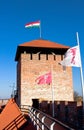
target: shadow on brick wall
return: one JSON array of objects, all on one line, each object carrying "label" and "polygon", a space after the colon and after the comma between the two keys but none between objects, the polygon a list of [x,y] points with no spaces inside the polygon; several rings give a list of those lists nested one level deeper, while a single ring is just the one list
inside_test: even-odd
[{"label": "shadow on brick wall", "polygon": [[[68,102],[64,101],[55,101],[54,104],[54,118],[59,120],[68,125],[76,129],[82,128],[83,117],[82,114],[83,116],[82,109],[82,102],[74,102],[68,101],[70,102],[66,101]],[[39,104],[39,109],[44,112],[52,116],[52,102],[50,101],[51,102],[45,101],[41,101]]]}]

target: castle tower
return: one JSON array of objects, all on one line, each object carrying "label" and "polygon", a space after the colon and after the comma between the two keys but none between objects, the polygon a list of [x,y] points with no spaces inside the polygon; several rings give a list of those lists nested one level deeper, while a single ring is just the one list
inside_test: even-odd
[{"label": "castle tower", "polygon": [[[40,40],[35,40],[21,44],[17,47],[16,56],[15,55],[15,60],[17,63],[17,81],[18,103],[20,105],[31,105],[32,103],[32,99],[41,99],[45,100],[52,101],[52,85],[54,89],[54,100],[65,101],[73,101],[73,93],[72,74],[72,68],[70,67],[66,67],[66,68],[58,64],[62,60],[65,53],[69,47],[61,44],[56,43],[46,40],[38,39]],[[46,84],[38,85],[35,81],[38,77],[47,73],[49,72],[52,71],[52,84]]]}]

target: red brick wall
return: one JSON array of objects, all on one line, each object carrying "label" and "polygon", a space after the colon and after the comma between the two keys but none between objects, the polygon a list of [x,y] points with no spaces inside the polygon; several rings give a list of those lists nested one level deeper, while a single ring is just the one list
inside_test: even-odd
[{"label": "red brick wall", "polygon": [[[54,101],[54,118],[55,118],[61,121],[69,126],[70,126],[76,130],[80,129],[78,128],[82,129],[82,125],[84,124],[83,121],[83,116],[82,109],[83,111],[83,106],[82,102],[68,101],[70,102],[66,101],[56,101],[58,100]],[[41,100],[39,107],[40,110],[52,116],[53,111],[52,102],[42,101]]]},{"label": "red brick wall", "polygon": [[[18,62],[21,62],[21,65],[17,66],[21,68],[18,69],[18,72],[16,72],[21,74],[17,74],[17,76],[18,82],[22,82],[20,83],[18,83],[20,88],[21,88],[21,94],[20,94],[17,96],[21,95],[21,104],[24,105],[28,105],[32,104],[32,99],[39,99],[52,100],[52,85],[54,89],[54,100],[69,101],[73,101],[73,96],[72,79],[72,69],[69,67],[66,68],[66,71],[63,71],[63,67],[62,66],[58,64],[61,60],[61,56],[60,55],[56,55],[56,60],[54,60],[54,56],[52,55],[48,55],[48,60],[46,60],[46,54],[40,54],[40,61],[38,58],[38,54],[33,54],[32,57],[32,61],[30,54],[23,53],[22,55],[21,53],[21,60]],[[52,75],[53,79],[52,80],[52,84],[50,85],[39,85],[35,83],[36,78],[50,71],[52,71]],[[22,70],[20,71],[19,69],[20,69]],[[18,78],[19,75],[20,78]]]}]

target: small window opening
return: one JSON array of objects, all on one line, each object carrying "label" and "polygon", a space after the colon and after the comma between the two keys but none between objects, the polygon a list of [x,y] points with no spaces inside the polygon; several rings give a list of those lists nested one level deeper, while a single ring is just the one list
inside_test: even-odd
[{"label": "small window opening", "polygon": [[46,60],[48,60],[48,54],[46,54]]},{"label": "small window opening", "polygon": [[30,60],[34,59],[32,58],[32,54],[30,54]]},{"label": "small window opening", "polygon": [[40,55],[39,53],[38,58],[40,61]]},{"label": "small window opening", "polygon": [[56,55],[54,55],[54,60],[56,60]]}]

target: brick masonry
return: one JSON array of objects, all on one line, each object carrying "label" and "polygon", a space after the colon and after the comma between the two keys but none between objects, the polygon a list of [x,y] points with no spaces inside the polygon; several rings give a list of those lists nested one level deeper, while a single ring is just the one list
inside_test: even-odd
[{"label": "brick masonry", "polygon": [[[78,129],[82,130],[82,127],[84,123],[83,122],[83,115],[82,110],[83,106],[83,102],[68,101],[55,101],[54,104],[54,118],[60,120],[61,122],[66,124],[71,127],[75,130],[80,130]],[[44,112],[52,116],[53,112],[52,107],[52,102],[45,101],[41,101],[39,105],[39,109]]]},{"label": "brick masonry", "polygon": [[[54,100],[63,101],[73,101],[73,92],[72,75],[72,68],[67,66],[65,72],[62,66],[58,64],[61,60],[61,55],[55,55],[55,59],[54,60],[54,56],[51,54],[48,55],[48,59],[46,59],[46,54],[40,54],[40,60],[38,54],[33,54],[31,60],[31,56],[30,53],[21,53],[20,57],[17,64],[17,78],[18,96],[18,103],[22,105],[31,105],[32,103],[32,99],[41,99],[51,101],[52,99],[52,86],[54,90]],[[37,78],[41,75],[45,74],[51,71],[52,73],[52,84],[48,85],[39,85],[35,82],[36,78]]]}]

